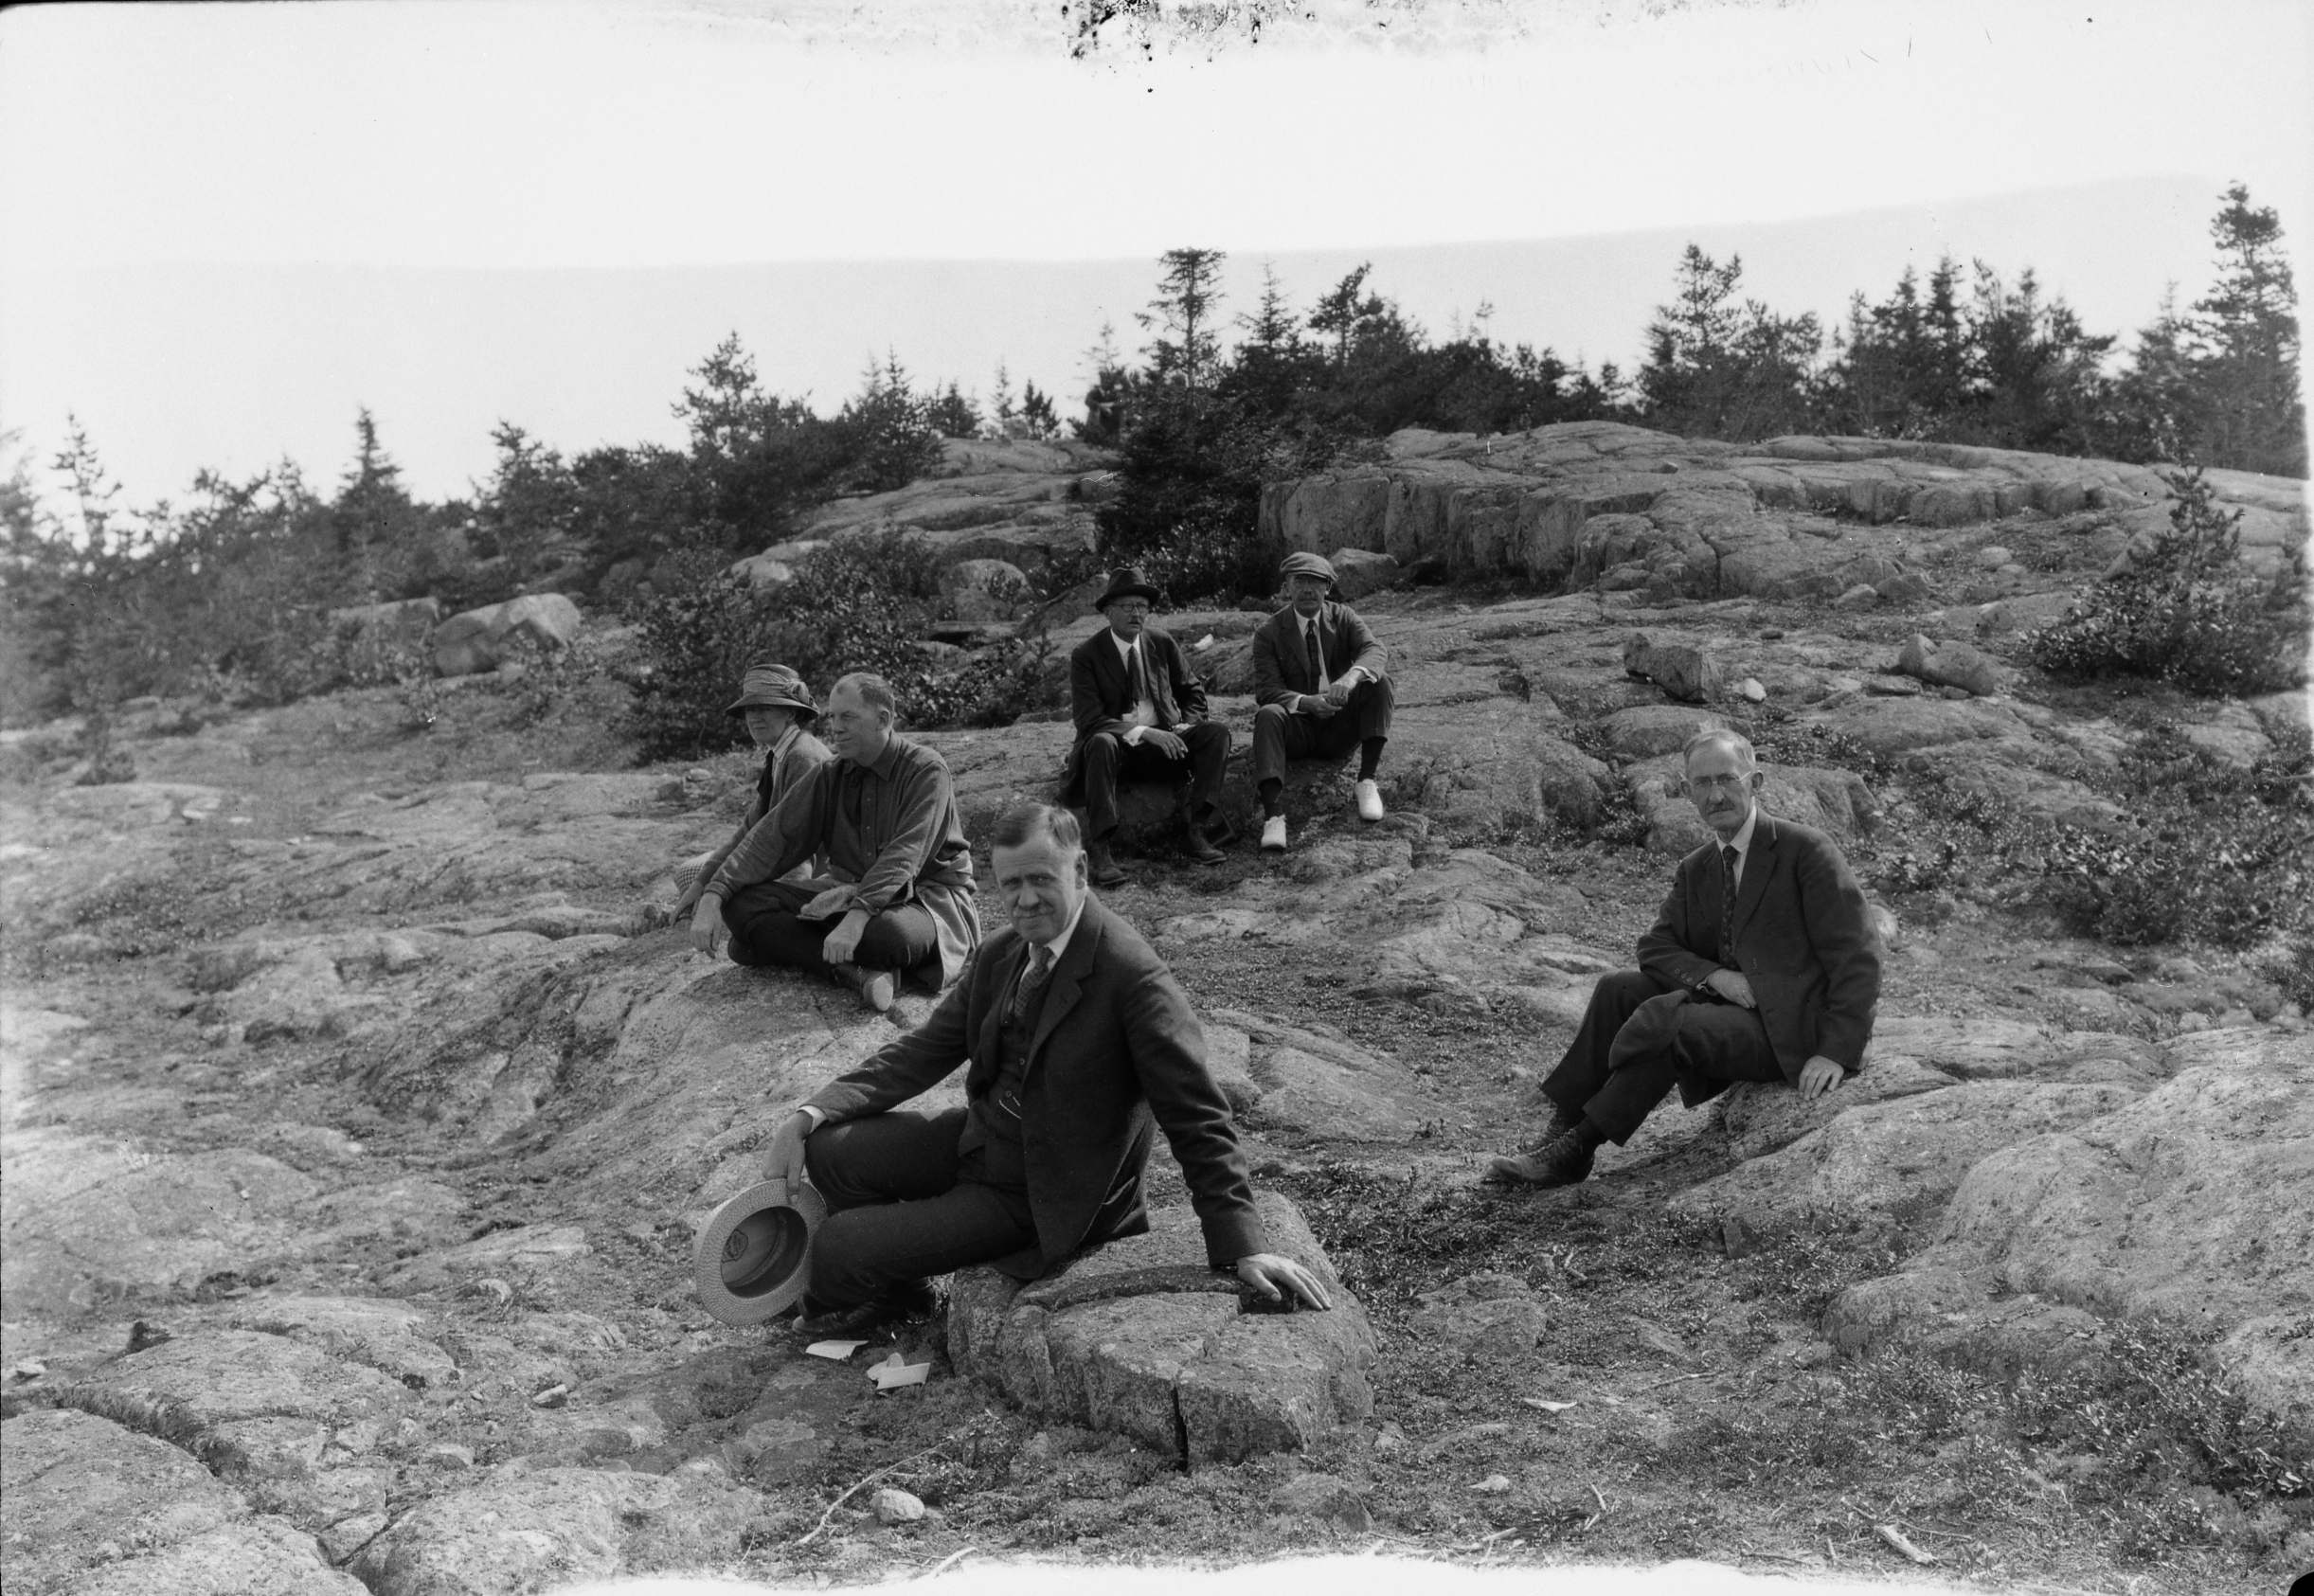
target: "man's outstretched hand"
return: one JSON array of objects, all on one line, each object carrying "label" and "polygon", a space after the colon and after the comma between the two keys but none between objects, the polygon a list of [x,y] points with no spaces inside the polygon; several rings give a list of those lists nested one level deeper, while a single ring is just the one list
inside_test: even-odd
[{"label": "man's outstretched hand", "polygon": [[1330,1308],[1330,1300],[1322,1283],[1301,1264],[1285,1256],[1265,1253],[1247,1256],[1236,1263],[1236,1272],[1241,1280],[1262,1291],[1265,1297],[1276,1300],[1287,1289],[1308,1306],[1322,1310]]},{"label": "man's outstretched hand", "polygon": [[1839,1086],[1844,1080],[1846,1072],[1839,1063],[1818,1054],[1810,1058],[1804,1064],[1796,1084],[1803,1101],[1811,1101]]}]

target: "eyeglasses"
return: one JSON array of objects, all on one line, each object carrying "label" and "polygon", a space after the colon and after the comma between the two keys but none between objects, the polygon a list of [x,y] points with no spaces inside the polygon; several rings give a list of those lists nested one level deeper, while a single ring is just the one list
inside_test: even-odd
[{"label": "eyeglasses", "polygon": [[1121,601],[1108,606],[1110,613],[1133,617],[1144,617],[1150,613],[1152,606],[1145,601]]},{"label": "eyeglasses", "polygon": [[1732,790],[1748,786],[1751,776],[1748,773],[1717,776],[1691,777],[1686,780],[1691,787],[1706,789],[1723,788]]}]

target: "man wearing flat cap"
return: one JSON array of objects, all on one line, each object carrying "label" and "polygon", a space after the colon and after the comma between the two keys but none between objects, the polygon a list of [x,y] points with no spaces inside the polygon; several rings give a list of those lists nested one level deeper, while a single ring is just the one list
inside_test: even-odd
[{"label": "man wearing flat cap", "polygon": [[1360,753],[1354,798],[1361,820],[1379,821],[1384,813],[1375,777],[1390,723],[1393,696],[1383,649],[1355,611],[1330,599],[1336,577],[1329,562],[1314,553],[1296,552],[1281,567],[1289,601],[1255,633],[1252,651],[1257,702],[1253,737],[1254,772],[1265,819],[1260,847],[1282,852],[1287,844],[1283,791],[1287,760],[1300,758],[1341,759],[1354,745]]},{"label": "man wearing flat cap", "polygon": [[1085,809],[1086,857],[1092,885],[1106,888],[1127,878],[1113,857],[1110,841],[1118,824],[1118,784],[1126,780],[1189,783],[1184,812],[1185,852],[1200,864],[1224,860],[1208,829],[1227,824],[1219,819],[1219,798],[1231,738],[1226,725],[1206,719],[1206,695],[1174,637],[1146,619],[1159,593],[1136,567],[1117,571],[1095,604],[1110,625],[1076,647],[1070,657],[1071,705],[1076,736],[1063,778],[1062,802]]},{"label": "man wearing flat cap", "polygon": [[[679,867],[675,875],[682,895],[673,913],[679,918],[692,913],[702,889],[751,831],[811,769],[834,760],[834,753],[808,729],[817,717],[817,708],[799,673],[781,664],[759,661],[746,669],[739,698],[726,710],[728,716],[742,720],[751,744],[765,750],[764,762],[745,816],[735,833],[719,849]],[[809,873],[809,863],[798,866],[794,874]]]}]

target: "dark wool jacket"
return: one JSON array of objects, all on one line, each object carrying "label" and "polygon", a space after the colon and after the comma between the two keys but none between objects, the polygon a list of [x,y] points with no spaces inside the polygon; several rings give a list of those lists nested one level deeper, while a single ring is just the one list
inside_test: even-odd
[{"label": "dark wool jacket", "polygon": [[[1149,1229],[1141,1180],[1156,1127],[1163,1128],[1183,1174],[1214,1267],[1267,1249],[1228,1103],[1208,1068],[1201,1029],[1175,979],[1140,934],[1089,894],[1074,932],[1049,979],[1022,1083],[1022,1140],[1037,1246],[996,1263],[1015,1278],[1036,1279],[1087,1246]],[[978,1101],[994,1085],[1000,1061],[1001,1005],[1028,954],[1026,941],[1009,926],[993,934],[924,1026],[887,1045],[858,1068],[825,1086],[808,1102],[834,1122],[862,1118],[909,1101],[968,1063],[966,1097]]]},{"label": "dark wool jacket", "polygon": [[[1807,1058],[1821,1053],[1854,1074],[1872,1031],[1880,982],[1881,951],[1863,895],[1838,847],[1821,832],[1759,809],[1733,910],[1735,962],[1749,983],[1776,1058],[1786,1078],[1795,1081]],[[1655,924],[1637,944],[1641,969],[1679,987],[1694,989],[1726,964],[1720,944],[1722,888],[1721,846],[1716,838],[1683,858]],[[1691,1106],[1715,1093],[1723,1084],[1681,1081],[1682,1099]]]}]

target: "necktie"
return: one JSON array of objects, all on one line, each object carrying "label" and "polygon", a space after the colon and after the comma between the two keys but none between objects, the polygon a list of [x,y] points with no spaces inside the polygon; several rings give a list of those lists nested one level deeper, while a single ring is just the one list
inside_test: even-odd
[{"label": "necktie", "polygon": [[1031,950],[1031,961],[1018,977],[1009,1015],[1011,1022],[1016,1025],[1022,1022],[1034,1006],[1049,975],[1054,957],[1045,944],[1033,944]]},{"label": "necktie", "polygon": [[1132,707],[1138,708],[1140,704],[1151,699],[1147,678],[1139,646],[1137,642],[1127,653],[1129,686]]},{"label": "necktie", "polygon": [[1322,652],[1319,641],[1318,623],[1313,619],[1305,627],[1305,649],[1310,678],[1313,691],[1322,690],[1324,686],[1324,671]]},{"label": "necktie", "polygon": [[1730,969],[1738,969],[1734,947],[1734,909],[1737,888],[1736,870],[1739,854],[1733,846],[1726,846],[1721,850],[1722,869],[1722,915],[1719,958],[1720,964]]}]

